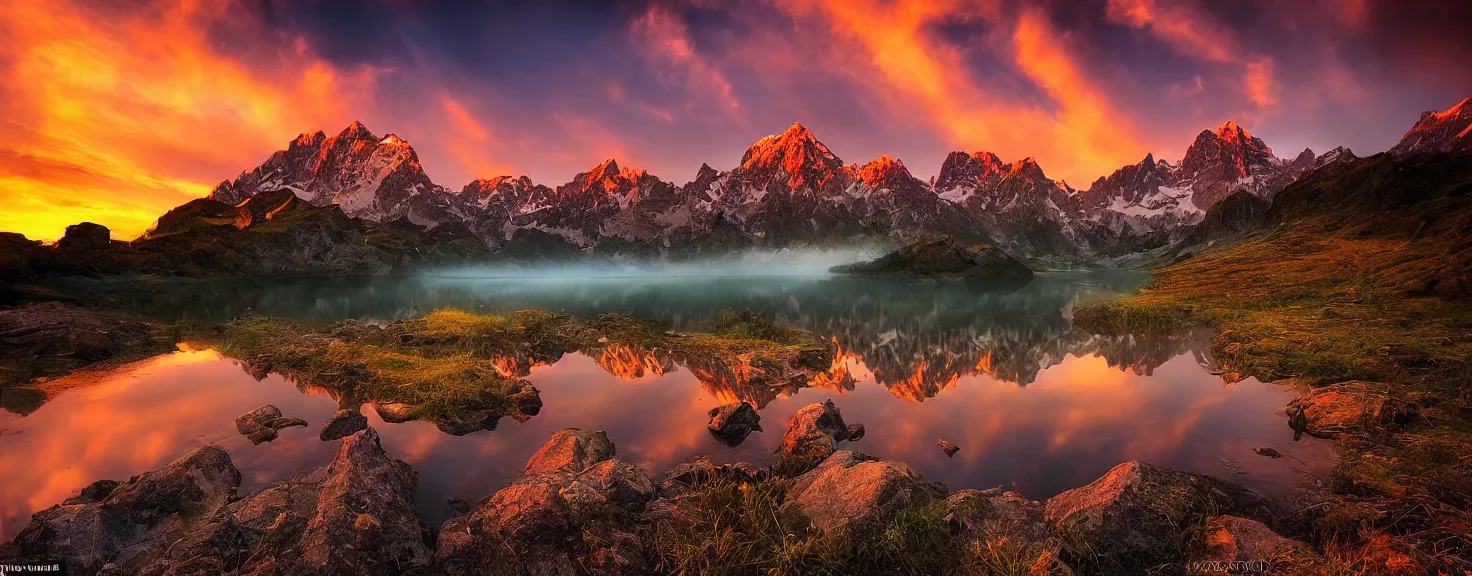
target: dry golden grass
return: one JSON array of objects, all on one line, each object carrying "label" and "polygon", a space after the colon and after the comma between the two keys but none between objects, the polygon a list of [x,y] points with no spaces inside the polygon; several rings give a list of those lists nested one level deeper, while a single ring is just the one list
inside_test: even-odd
[{"label": "dry golden grass", "polygon": [[1298,377],[1318,386],[1353,379],[1384,382],[1394,395],[1418,406],[1424,419],[1405,430],[1345,435],[1339,441],[1340,462],[1330,482],[1339,501],[1311,528],[1324,554],[1314,561],[1297,563],[1291,573],[1318,574],[1432,573],[1436,570],[1468,570],[1472,544],[1468,507],[1472,502],[1472,410],[1468,389],[1472,378],[1472,302],[1438,284],[1465,278],[1472,242],[1460,235],[1425,238],[1369,232],[1370,225],[1349,229],[1324,220],[1278,229],[1235,246],[1206,253],[1156,271],[1152,285],[1137,296],[1077,311],[1076,320],[1085,328],[1106,333],[1168,332],[1206,324],[1218,329],[1211,346],[1228,379],[1252,377],[1267,381]]}]

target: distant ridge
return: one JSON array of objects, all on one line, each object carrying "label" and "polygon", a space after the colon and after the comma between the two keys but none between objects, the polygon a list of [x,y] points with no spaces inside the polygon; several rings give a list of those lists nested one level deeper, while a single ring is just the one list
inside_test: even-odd
[{"label": "distant ridge", "polygon": [[[858,238],[903,239],[921,232],[938,232],[976,241],[991,241],[1018,257],[1069,265],[1146,251],[1178,241],[1217,204],[1242,191],[1264,201],[1307,174],[1357,158],[1342,147],[1320,155],[1306,149],[1290,158],[1279,158],[1266,143],[1232,120],[1200,132],[1177,164],[1148,155],[1079,190],[1051,179],[1032,157],[1009,162],[988,151],[950,152],[931,182],[915,178],[900,159],[884,156],[862,164],[847,164],[800,122],[752,144],[729,172],[704,165],[683,187],[609,158],[553,188],[521,176],[504,175],[472,181],[457,191],[431,182],[410,143],[392,134],[379,137],[358,121],[331,138],[321,131],[300,135],[264,163],[218,185],[208,197],[233,205],[262,192],[288,191],[312,206],[338,206],[350,217],[377,222],[404,220],[432,228],[453,223],[493,249],[533,237],[565,243],[568,250],[639,254],[715,251],[743,248],[840,245]],[[1442,112],[1427,112],[1389,152],[1398,157],[1472,151],[1472,98]]]}]

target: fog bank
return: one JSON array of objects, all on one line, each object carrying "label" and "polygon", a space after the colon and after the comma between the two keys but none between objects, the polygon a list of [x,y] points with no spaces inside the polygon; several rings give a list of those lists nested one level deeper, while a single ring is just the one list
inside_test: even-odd
[{"label": "fog bank", "polygon": [[763,251],[749,251],[709,258],[673,260],[612,258],[556,262],[508,261],[427,269],[420,272],[418,276],[449,278],[507,278],[530,277],[559,278],[608,277],[687,277],[824,275],[833,266],[877,258],[887,252],[880,247],[868,246],[842,249],[790,249]]}]

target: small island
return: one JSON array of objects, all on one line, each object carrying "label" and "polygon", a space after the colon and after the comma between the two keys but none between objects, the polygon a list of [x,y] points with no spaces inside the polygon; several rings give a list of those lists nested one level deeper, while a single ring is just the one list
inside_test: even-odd
[{"label": "small island", "polygon": [[830,273],[852,275],[968,279],[1024,283],[1032,278],[1033,272],[1027,265],[1009,255],[994,245],[980,244],[967,245],[949,236],[935,235],[919,235],[897,250],[874,260],[831,267]]}]

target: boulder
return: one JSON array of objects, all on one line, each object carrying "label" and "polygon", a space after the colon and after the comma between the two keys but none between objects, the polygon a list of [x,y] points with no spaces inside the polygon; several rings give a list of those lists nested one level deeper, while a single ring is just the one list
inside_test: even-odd
[{"label": "boulder", "polygon": [[655,496],[656,487],[642,468],[615,458],[611,458],[593,465],[578,475],[577,480],[586,484],[596,491],[605,496],[609,501],[635,510],[642,509],[644,505]]},{"label": "boulder", "polygon": [[96,481],[81,490],[77,496],[64,500],[62,504],[64,506],[78,504],[87,504],[100,502],[108,497],[121,483],[117,481],[104,479]]},{"label": "boulder", "polygon": [[709,412],[708,428],[717,440],[729,446],[739,446],[749,434],[755,431],[761,431],[760,422],[760,416],[752,404],[745,402],[739,402],[712,408]]},{"label": "boulder", "polygon": [[849,451],[838,451],[829,456],[817,467],[794,479],[779,513],[785,526],[799,534],[811,528],[833,536],[860,542],[876,535],[890,519],[901,510],[918,508],[946,495],[942,486],[924,481],[922,477],[903,463],[880,461]]},{"label": "boulder", "polygon": [[506,404],[513,416],[523,421],[540,413],[543,405],[539,392],[534,386],[524,381],[519,389],[506,397]]},{"label": "boulder", "polygon": [[1387,394],[1384,385],[1360,381],[1349,381],[1318,388],[1290,402],[1286,408],[1292,427],[1297,431],[1321,438],[1333,438],[1346,433],[1383,431],[1408,423],[1420,415],[1417,408]]},{"label": "boulder", "polygon": [[1222,515],[1209,518],[1205,527],[1204,548],[1191,556],[1191,564],[1207,562],[1223,565],[1231,563],[1259,562],[1271,564],[1273,560],[1287,556],[1312,557],[1313,553],[1305,543],[1283,537],[1261,522],[1236,516]]},{"label": "boulder", "polygon": [[1086,550],[1091,559],[1105,565],[1128,568],[1180,561],[1184,543],[1183,530],[1203,523],[1209,514],[1222,512],[1271,520],[1277,510],[1268,499],[1246,488],[1204,476],[1132,461],[1118,465],[1093,483],[1061,493],[1047,502],[1045,516],[1059,534],[1065,535],[1071,547]]},{"label": "boulder", "polygon": [[451,519],[442,526],[435,553],[441,572],[448,575],[493,574],[577,574],[583,571],[612,574],[642,571],[642,550],[631,526],[618,525],[615,520],[641,510],[657,491],[641,468],[613,458],[616,449],[603,431],[567,429],[556,432],[528,462],[525,475],[483,501],[465,516]]},{"label": "boulder", "polygon": [[299,418],[289,417],[283,417],[279,409],[273,405],[268,404],[257,408],[238,417],[235,422],[238,431],[256,445],[276,439],[281,428],[296,426],[308,426],[307,422]]},{"label": "boulder", "polygon": [[[145,544],[167,529],[186,530],[212,515],[227,503],[240,483],[241,475],[225,451],[213,446],[203,446],[157,470],[143,474],[108,491],[96,483],[88,487],[93,493],[80,497],[85,503],[59,505],[36,513],[28,526],[19,532],[14,541],[22,558],[37,563],[63,562],[67,574],[93,574],[108,565],[127,561]],[[105,491],[108,495],[96,501],[87,501]]]},{"label": "boulder", "polygon": [[411,575],[428,573],[432,554],[425,542],[425,533],[415,516],[414,498],[418,476],[410,466],[385,454],[375,430],[367,429],[345,438],[328,467],[306,470],[244,499],[231,503],[197,526],[168,531],[127,562],[118,565],[118,573],[151,576],[182,574],[273,574],[284,576],[323,574]]},{"label": "boulder", "polygon": [[665,472],[657,486],[662,497],[679,497],[694,488],[713,481],[733,481],[738,483],[755,482],[765,479],[768,475],[767,470],[746,462],[716,465],[706,456],[697,456],[678,465]]},{"label": "boulder", "polygon": [[848,439],[848,428],[836,406],[829,400],[822,403],[809,404],[797,411],[790,420],[785,434],[778,448],[778,453],[788,457],[815,463],[827,458],[835,452],[837,442]]},{"label": "boulder", "polygon": [[866,435],[865,425],[856,423],[849,426],[848,429],[848,441],[853,442],[860,440]]},{"label": "boulder", "polygon": [[580,472],[598,463],[615,456],[615,448],[604,431],[583,430],[575,428],[567,428],[554,433],[551,437],[529,460],[524,471],[528,475],[552,472]]},{"label": "boulder", "polygon": [[937,444],[944,453],[949,457],[953,457],[960,449],[959,447],[943,439],[938,439]]},{"label": "boulder", "polygon": [[360,431],[367,429],[367,419],[358,409],[340,409],[333,413],[324,424],[320,434],[320,439],[324,441],[338,440]]},{"label": "boulder", "polygon": [[89,222],[83,222],[78,224],[67,226],[62,238],[56,242],[55,247],[59,250],[103,250],[111,247],[110,230],[104,226]]},{"label": "boulder", "polygon": [[239,433],[247,435],[262,427],[267,427],[267,423],[282,417],[282,414],[278,408],[273,405],[267,404],[252,410],[240,416],[235,420],[235,424]]},{"label": "boulder", "polygon": [[346,437],[327,470],[316,512],[303,531],[300,542],[301,562],[315,572],[328,571],[356,574],[405,574],[427,569],[431,555],[426,545],[416,516],[415,499],[418,475],[408,464],[385,455],[376,431],[365,429]]}]

